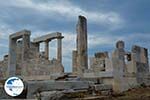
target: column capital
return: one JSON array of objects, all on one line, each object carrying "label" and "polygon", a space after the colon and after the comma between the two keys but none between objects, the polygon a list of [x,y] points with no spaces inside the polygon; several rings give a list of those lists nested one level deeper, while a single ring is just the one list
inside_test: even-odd
[{"label": "column capital", "polygon": [[48,43],[52,40],[44,40],[46,41],[43,41],[47,43],[48,41]]},{"label": "column capital", "polygon": [[59,36],[61,37],[57,37],[57,39],[63,39],[65,37],[63,36]]}]

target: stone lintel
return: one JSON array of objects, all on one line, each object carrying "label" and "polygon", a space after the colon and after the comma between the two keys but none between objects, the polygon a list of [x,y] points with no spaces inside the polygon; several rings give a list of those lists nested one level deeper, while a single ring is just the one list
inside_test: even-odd
[{"label": "stone lintel", "polygon": [[24,29],[24,30],[14,33],[9,36],[10,39],[17,39],[22,38],[23,35],[31,35],[31,31]]},{"label": "stone lintel", "polygon": [[65,37],[60,34],[62,33],[56,32],[54,33],[53,33],[41,36],[37,38],[33,39],[34,44],[35,43],[38,43],[52,40],[53,39],[59,38],[63,38]]}]

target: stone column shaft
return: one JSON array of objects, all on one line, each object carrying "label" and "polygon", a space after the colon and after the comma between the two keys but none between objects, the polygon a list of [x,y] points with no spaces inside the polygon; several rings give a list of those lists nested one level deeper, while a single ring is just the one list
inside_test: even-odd
[{"label": "stone column shaft", "polygon": [[36,45],[37,49],[36,47],[36,52],[39,52],[40,48],[40,44],[38,42]]},{"label": "stone column shaft", "polygon": [[72,64],[73,70],[72,68],[73,73],[77,73],[77,62],[78,64],[77,59],[77,52],[78,51],[74,50],[72,52]]},{"label": "stone column shaft", "polygon": [[30,43],[30,35],[25,34],[25,35],[22,36],[23,40],[22,49],[22,59],[21,63],[22,61],[22,66],[21,73],[20,74],[24,76],[28,75],[27,71],[27,67],[29,67],[28,64],[29,55]]},{"label": "stone column shaft", "polygon": [[9,53],[8,66],[8,77],[13,76],[15,76],[16,72],[16,40],[15,39],[9,38]]},{"label": "stone column shaft", "polygon": [[79,16],[78,22],[77,25],[77,30],[76,28],[77,34],[77,56],[78,68],[79,70],[78,71],[79,73],[83,73],[87,68],[88,70],[88,52],[87,47],[88,49],[87,38],[87,22],[85,17],[83,16]]},{"label": "stone column shaft", "polygon": [[57,59],[61,64],[62,60],[62,42],[61,38],[58,38],[57,41]]},{"label": "stone column shaft", "polygon": [[28,59],[28,55],[30,54],[28,54],[30,46],[30,35],[23,35],[23,39],[22,52],[22,61],[26,61]]},{"label": "stone column shaft", "polygon": [[48,61],[49,58],[49,41],[45,41],[45,56]]}]

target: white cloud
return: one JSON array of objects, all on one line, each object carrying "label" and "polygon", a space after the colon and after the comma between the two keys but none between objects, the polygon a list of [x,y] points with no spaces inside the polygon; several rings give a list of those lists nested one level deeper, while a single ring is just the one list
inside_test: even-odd
[{"label": "white cloud", "polygon": [[[53,18],[61,19],[61,21],[63,17],[63,21],[65,16],[65,20],[76,20],[78,15],[83,15],[87,17],[88,21],[89,22],[96,23],[102,25],[106,25],[111,28],[116,28],[121,26],[123,22],[123,20],[119,14],[115,12],[111,11],[107,12],[93,11],[87,11],[80,7],[73,4],[68,0],[63,1],[59,0],[60,1],[54,0],[53,0],[46,2],[38,3],[31,0],[9,0],[9,3],[4,2],[4,5],[13,7],[24,8],[29,8],[35,10],[35,11],[44,13],[45,15],[50,17]],[[2,3],[3,5],[3,2]]]},{"label": "white cloud", "polygon": [[1,25],[0,28],[0,39],[8,39],[9,34],[12,34],[13,30],[9,29],[6,25]]},{"label": "white cloud", "polygon": [[95,34],[97,35],[89,35],[88,38],[88,43],[90,48],[92,48],[96,46],[105,45],[114,45],[116,41],[120,40],[124,40],[124,37],[120,36],[114,36],[116,35],[113,36],[112,34],[106,35],[99,35]]}]

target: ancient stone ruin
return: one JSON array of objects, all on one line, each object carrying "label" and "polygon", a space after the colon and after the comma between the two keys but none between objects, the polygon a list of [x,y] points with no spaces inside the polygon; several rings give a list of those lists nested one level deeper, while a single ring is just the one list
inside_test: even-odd
[{"label": "ancient stone ruin", "polygon": [[82,16],[79,16],[79,20],[78,21],[76,30],[77,32],[77,50],[74,50],[73,53],[73,72],[77,72],[79,76],[80,75],[87,69],[88,69],[88,52],[87,47],[88,49],[87,44],[87,25],[86,18]]},{"label": "ancient stone ruin", "polygon": [[[9,96],[4,92],[3,88],[4,82],[7,78],[12,76],[16,76],[20,77],[24,81],[25,87],[24,91],[20,96],[15,98],[33,99],[42,100],[66,100],[76,98],[83,98],[86,96],[84,95],[93,96],[104,95],[108,95],[114,92],[119,93],[140,85],[143,84],[150,87],[150,73],[148,55],[148,51],[146,48],[135,45],[132,46],[132,50],[130,52],[125,50],[125,45],[124,41],[120,40],[116,43],[116,47],[112,53],[108,53],[107,51],[100,52],[96,52],[94,56],[88,58],[88,50],[87,29],[87,19],[83,16],[79,16],[76,30],[77,32],[76,50],[73,50],[72,55],[72,65],[73,73],[65,73],[64,68],[62,62],[62,39],[64,38],[61,33],[57,32],[38,37],[30,41],[31,32],[27,30],[23,30],[10,35],[9,40],[9,54],[4,56],[3,61],[0,61],[0,98],[4,99],[7,98],[14,98]],[[49,52],[49,42],[53,40],[53,39],[57,39],[57,58],[51,59],[50,61],[49,56],[52,52]],[[45,42],[45,51],[40,53],[39,47],[41,42]],[[88,59],[90,61],[88,66]]]},{"label": "ancient stone ruin", "polygon": [[[61,43],[63,36],[59,32],[48,34],[44,36],[39,37],[35,38],[31,43],[30,38],[31,32],[27,30],[24,30],[13,34],[9,36],[9,55],[7,56],[5,56],[4,61],[1,62],[2,65],[5,65],[5,72],[9,72],[7,73],[3,73],[3,76],[20,76],[25,78],[26,77],[31,77],[48,76],[54,74],[58,75],[64,73],[64,68],[62,64],[62,43]],[[49,60],[49,42],[53,40],[53,39],[57,39],[57,58],[55,59]],[[40,43],[43,42],[45,43],[45,50],[44,52],[40,52],[39,49]],[[5,63],[8,63],[8,67],[7,69],[7,64]],[[18,40],[21,38],[23,40]]]}]

